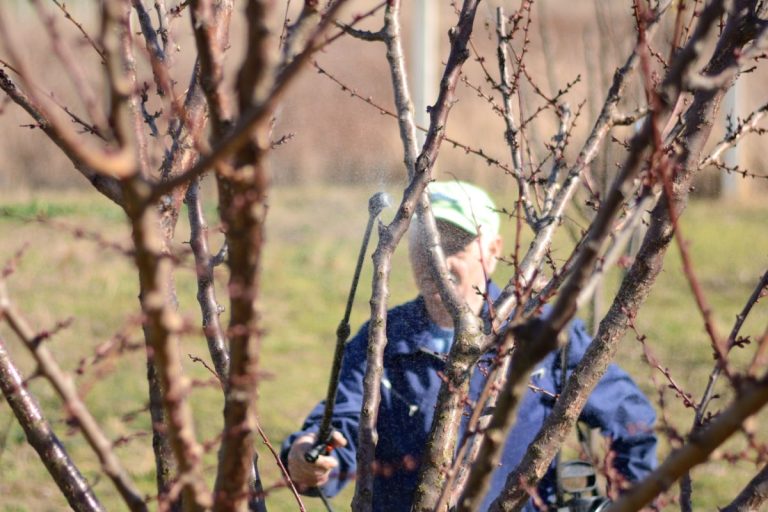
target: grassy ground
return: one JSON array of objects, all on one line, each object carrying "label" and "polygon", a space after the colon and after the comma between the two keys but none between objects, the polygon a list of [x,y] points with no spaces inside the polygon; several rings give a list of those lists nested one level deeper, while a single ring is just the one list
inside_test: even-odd
[{"label": "grassy ground", "polygon": [[[372,189],[356,188],[306,187],[275,189],[272,194],[263,276],[263,316],[265,329],[262,364],[265,375],[260,389],[259,416],[265,432],[275,445],[300,424],[306,411],[324,395],[336,325],[340,318],[366,217],[366,200]],[[27,249],[8,285],[17,302],[38,329],[50,328],[62,319],[74,318],[72,325],[48,342],[62,366],[71,371],[122,328],[135,343],[142,339],[134,320],[138,310],[136,278],[123,251],[75,234],[75,225],[127,249],[129,232],[117,208],[93,194],[44,194],[0,198],[0,262],[4,262],[23,245]],[[763,233],[768,206],[692,203],[683,224],[697,270],[723,333],[727,331],[768,261],[768,239]],[[677,250],[669,254],[665,270],[636,324],[664,366],[669,368],[682,387],[698,398],[711,368],[712,358],[699,314],[680,271]],[[110,436],[132,438],[116,449],[144,492],[152,494],[154,475],[146,412],[124,417],[142,408],[146,400],[144,351],[140,348],[90,368],[76,378],[90,407]],[[65,506],[5,403],[0,401],[0,511],[61,511]],[[754,463],[726,463],[723,455],[744,445],[738,438],[711,462],[695,471],[695,510],[712,510],[728,501],[755,471]],[[46,382],[34,378],[28,386],[37,395],[57,431],[109,510],[121,510],[111,484],[98,474],[98,464],[79,434],[66,427],[64,412]],[[196,412],[198,438],[210,441],[221,429],[222,393],[210,386],[195,389],[191,399]],[[659,396],[650,378],[664,381],[642,361],[642,348],[633,336],[626,337],[618,359],[655,400]],[[193,271],[184,241],[188,235],[185,227],[178,228],[178,252],[186,255],[176,277],[181,309],[196,325]],[[415,295],[402,247],[395,256],[391,305]],[[667,389],[665,413],[672,425],[684,432],[692,416]],[[13,357],[29,376],[33,366],[27,354],[3,325],[0,331]],[[352,324],[365,319],[370,287],[369,267],[362,279]],[[270,511],[296,510],[295,502],[285,489],[277,489],[269,495]],[[262,470],[268,486],[280,481],[269,451],[259,443]],[[756,336],[765,328],[766,306],[760,303],[742,332]],[[200,336],[190,335],[183,340],[185,354],[206,358],[206,347]],[[202,366],[187,359],[185,369],[202,381],[210,377]],[[205,459],[212,481],[215,461],[215,450]],[[613,275],[605,293],[608,300],[619,279]],[[514,225],[505,226],[511,252]],[[336,498],[338,509],[347,509],[348,498]],[[321,510],[320,503],[308,498],[309,510]],[[48,221],[27,220],[44,213]],[[218,279],[224,283],[227,275],[220,269]],[[502,268],[502,282],[511,271]],[[568,256],[563,248],[554,257]],[[565,236],[557,245],[566,246]],[[742,351],[749,357],[753,348]],[[725,404],[727,392],[718,403]]]}]

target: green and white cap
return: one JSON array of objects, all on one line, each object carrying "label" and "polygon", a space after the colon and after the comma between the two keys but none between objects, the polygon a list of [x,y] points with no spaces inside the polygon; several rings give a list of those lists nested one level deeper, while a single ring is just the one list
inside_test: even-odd
[{"label": "green and white cap", "polygon": [[469,183],[455,180],[442,182],[432,182],[427,187],[433,213],[435,218],[452,224],[472,234],[497,235],[499,231],[500,219],[494,203],[485,191]]}]

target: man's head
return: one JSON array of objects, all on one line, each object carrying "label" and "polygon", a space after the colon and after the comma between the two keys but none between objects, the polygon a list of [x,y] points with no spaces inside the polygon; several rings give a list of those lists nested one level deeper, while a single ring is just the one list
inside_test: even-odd
[{"label": "man's head", "polygon": [[[488,279],[494,270],[502,249],[502,240],[499,234],[499,217],[492,199],[481,189],[464,181],[433,182],[427,188],[448,268],[457,290],[474,312],[480,312]],[[452,321],[439,296],[437,287],[429,271],[421,224],[417,219],[412,225],[410,236],[409,253],[416,283],[423,297],[432,320],[444,327],[452,327]]]}]

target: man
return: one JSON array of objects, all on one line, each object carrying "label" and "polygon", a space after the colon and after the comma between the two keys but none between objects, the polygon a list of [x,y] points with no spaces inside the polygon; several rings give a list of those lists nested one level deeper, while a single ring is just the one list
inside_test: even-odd
[{"label": "man", "polygon": [[[377,425],[379,440],[376,450],[377,474],[374,486],[374,510],[385,512],[409,511],[418,478],[420,458],[428,437],[441,380],[440,374],[453,339],[452,319],[444,307],[428,269],[417,221],[410,230],[409,257],[420,296],[389,311],[380,407]],[[455,181],[431,183],[428,190],[448,268],[456,289],[476,314],[482,314],[486,295],[495,300],[500,291],[489,279],[502,252],[502,240],[499,234],[499,216],[492,201],[484,191],[470,184]],[[366,323],[346,347],[333,419],[335,450],[312,465],[304,460],[304,454],[313,444],[323,412],[322,402],[311,412],[300,431],[292,435],[284,442],[282,456],[294,481],[305,491],[321,485],[325,495],[334,496],[355,473],[357,440],[368,332]],[[649,402],[624,371],[612,364],[585,406],[581,420],[610,438],[615,468],[628,480],[638,480],[655,466],[656,439],[653,432],[654,412]],[[504,486],[506,476],[519,462],[552,408],[562,378],[560,353],[552,352],[546,357],[531,375],[531,388],[521,401],[516,423],[509,434],[500,467],[494,474],[486,508]],[[580,321],[575,319],[570,327],[567,370],[573,370],[591,340]],[[554,505],[555,475],[553,466],[537,488],[538,496],[549,505]],[[482,387],[485,372],[475,371],[469,395],[476,397]],[[488,367],[488,358],[477,365]]]}]

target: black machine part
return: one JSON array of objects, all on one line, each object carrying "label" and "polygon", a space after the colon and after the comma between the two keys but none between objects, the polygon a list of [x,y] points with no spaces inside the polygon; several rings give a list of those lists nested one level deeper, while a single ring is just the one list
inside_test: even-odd
[{"label": "black machine part", "polygon": [[561,461],[558,476],[558,496],[570,495],[570,499],[565,499],[554,509],[558,512],[601,512],[607,509],[611,502],[608,498],[600,495],[598,489],[595,469],[591,463],[584,461]]},{"label": "black machine part", "polygon": [[[607,509],[611,503],[610,499],[600,495],[595,469],[591,462],[579,460],[562,461],[562,450],[557,455],[557,475],[556,492],[557,504],[552,510],[559,512],[601,512]],[[566,386],[569,340],[566,338],[560,353],[561,383],[558,393],[562,393]],[[577,422],[576,429],[579,441],[587,454],[591,459],[592,453],[591,444],[588,440],[588,436],[584,433]]]}]

